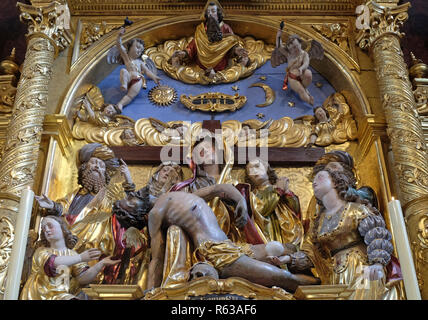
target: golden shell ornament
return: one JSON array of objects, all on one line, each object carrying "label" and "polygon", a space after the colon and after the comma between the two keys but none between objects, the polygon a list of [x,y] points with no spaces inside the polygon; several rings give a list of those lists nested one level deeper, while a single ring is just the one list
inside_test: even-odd
[{"label": "golden shell ornament", "polygon": [[150,90],[148,94],[148,96],[151,102],[156,105],[161,106],[168,106],[172,104],[177,101],[177,93],[175,89],[166,85],[158,85]]}]

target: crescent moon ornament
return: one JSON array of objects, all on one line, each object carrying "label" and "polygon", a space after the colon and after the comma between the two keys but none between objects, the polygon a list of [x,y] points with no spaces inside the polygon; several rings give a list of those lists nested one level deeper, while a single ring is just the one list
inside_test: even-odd
[{"label": "crescent moon ornament", "polygon": [[249,86],[252,87],[261,87],[265,92],[265,101],[263,104],[259,104],[255,106],[257,107],[265,107],[270,105],[274,102],[276,95],[275,97],[275,93],[272,88],[267,85],[263,83],[258,82],[251,85]]}]

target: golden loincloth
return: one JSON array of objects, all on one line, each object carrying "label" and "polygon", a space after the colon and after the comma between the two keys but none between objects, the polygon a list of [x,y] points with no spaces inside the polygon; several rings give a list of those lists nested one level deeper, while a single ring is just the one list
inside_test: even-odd
[{"label": "golden loincloth", "polygon": [[232,263],[239,259],[242,255],[246,255],[250,257],[254,254],[253,253],[250,248],[252,246],[248,244],[237,244],[232,242],[232,241],[228,239],[220,242],[208,241],[203,242],[193,253],[195,260],[202,262],[207,262],[211,264],[215,268],[219,270]]}]

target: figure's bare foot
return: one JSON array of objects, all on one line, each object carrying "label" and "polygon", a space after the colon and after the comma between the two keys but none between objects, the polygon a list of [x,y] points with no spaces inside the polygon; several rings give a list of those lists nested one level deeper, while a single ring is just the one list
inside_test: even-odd
[{"label": "figure's bare foot", "polygon": [[120,90],[124,92],[127,92],[128,90],[128,86],[124,84],[120,86]]}]

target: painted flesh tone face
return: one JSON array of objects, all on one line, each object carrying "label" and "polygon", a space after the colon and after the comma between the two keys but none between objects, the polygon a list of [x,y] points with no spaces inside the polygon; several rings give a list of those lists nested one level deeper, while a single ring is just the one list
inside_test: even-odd
[{"label": "painted flesh tone face", "polygon": [[157,180],[159,184],[163,185],[164,184],[169,181],[172,183],[174,183],[178,182],[178,175],[175,169],[171,166],[165,166],[159,171]]},{"label": "painted flesh tone face", "polygon": [[313,186],[314,196],[319,200],[320,200],[330,191],[335,188],[334,184],[331,178],[329,173],[326,171],[321,171],[316,174],[316,175],[313,182]]},{"label": "painted flesh tone face", "polygon": [[247,165],[246,170],[248,176],[254,185],[259,186],[265,184],[269,182],[269,178],[267,173],[267,169],[266,167],[260,159],[255,159],[250,161]]},{"label": "painted flesh tone face", "polygon": [[215,5],[210,5],[212,6],[208,6],[207,11],[207,16],[210,17],[214,18],[218,23],[218,21],[217,6]]},{"label": "painted flesh tone face", "polygon": [[104,177],[105,177],[106,169],[104,161],[98,158],[93,157],[88,161],[87,166],[88,166],[87,169],[88,170],[95,176],[96,175],[99,177],[103,176]]},{"label": "painted flesh tone face", "polygon": [[129,54],[128,52],[129,57],[133,60],[138,59],[142,54],[144,50],[144,45],[138,41],[136,41],[134,40],[129,50]]},{"label": "painted flesh tone face", "polygon": [[287,45],[287,48],[289,52],[293,55],[295,55],[299,54],[301,50],[301,46],[300,42],[296,39],[295,38],[292,42]]},{"label": "painted flesh tone face", "polygon": [[320,122],[327,122],[328,120],[327,114],[323,108],[319,107],[320,108],[316,108],[315,112],[315,116],[318,120]]},{"label": "painted flesh tone face", "polygon": [[109,117],[112,117],[117,114],[116,110],[112,104],[110,104],[106,106],[103,111],[104,114]]},{"label": "painted flesh tone face", "polygon": [[41,224],[41,228],[48,242],[51,243],[60,240],[64,237],[62,231],[61,226],[58,221],[48,217],[44,218]]}]

